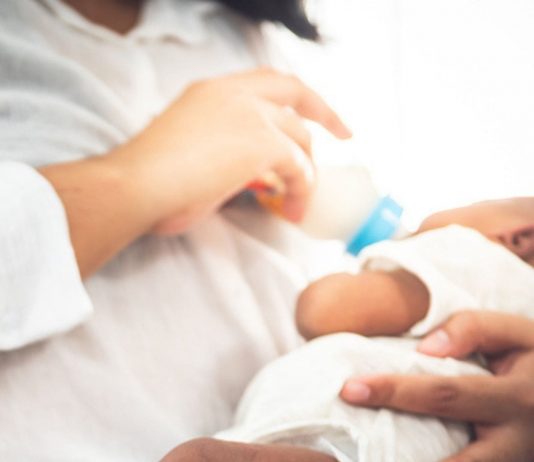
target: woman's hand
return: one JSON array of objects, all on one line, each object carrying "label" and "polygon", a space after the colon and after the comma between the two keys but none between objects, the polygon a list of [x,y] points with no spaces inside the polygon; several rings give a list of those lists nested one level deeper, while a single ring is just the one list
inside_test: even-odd
[{"label": "woman's hand", "polygon": [[423,340],[419,348],[421,352],[440,357],[450,356],[462,359],[475,352],[485,353],[490,367],[495,376],[483,377],[390,376],[368,377],[348,380],[341,392],[341,397],[349,403],[361,406],[389,408],[414,413],[472,422],[478,439],[459,454],[450,458],[446,462],[532,462],[534,458],[534,322],[521,317],[490,312],[462,312],[452,317],[446,324]]},{"label": "woman's hand", "polygon": [[278,462],[335,462],[335,459],[327,455],[306,449],[297,447],[281,445],[270,445],[248,444],[229,442],[206,438],[200,438],[183,444],[172,450],[161,462]]},{"label": "woman's hand", "polygon": [[115,158],[121,159],[141,186],[159,219],[156,231],[167,234],[180,233],[204,215],[211,212],[253,180],[270,171],[275,172],[285,185],[283,214],[290,220],[298,221],[302,216],[313,185],[314,170],[311,158],[311,144],[310,135],[302,120],[309,119],[320,124],[340,138],[350,137],[349,131],[330,107],[314,92],[296,78],[271,70],[257,70],[250,72],[195,83],[140,135],[115,153]]},{"label": "woman's hand", "polygon": [[269,70],[258,70],[251,72],[199,82],[192,85],[164,112],[136,137],[124,145],[105,155],[44,167],[40,170],[56,190],[66,210],[72,242],[82,276],[88,276],[136,238],[150,230],[166,234],[180,234],[245,187],[250,182],[269,172],[274,172],[283,181],[285,192],[283,212],[288,219],[298,221],[303,213],[312,187],[314,172],[311,156],[310,136],[302,120],[309,119],[322,125],[339,138],[349,138],[350,133],[330,107],[315,93],[294,77]]}]

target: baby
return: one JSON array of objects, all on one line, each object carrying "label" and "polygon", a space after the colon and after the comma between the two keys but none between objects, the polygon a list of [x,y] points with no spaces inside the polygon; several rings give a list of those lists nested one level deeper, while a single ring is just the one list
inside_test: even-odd
[{"label": "baby", "polygon": [[[411,238],[400,241],[391,241],[372,246],[362,253],[362,270],[352,274],[334,274],[317,281],[304,290],[298,303],[297,322],[301,334],[307,339],[335,332],[352,332],[364,335],[399,335],[409,330],[417,336],[429,331],[430,323],[434,326],[455,311],[468,308],[479,308],[500,310],[514,303],[512,299],[495,299],[502,283],[518,285],[507,273],[507,268],[490,268],[494,257],[498,263],[526,268],[515,256],[534,267],[534,197],[528,197],[478,203],[470,206],[439,212],[427,218]],[[439,301],[442,306],[431,307],[432,301],[445,290],[449,291],[449,295],[441,294]],[[423,325],[415,324],[428,317],[429,309],[433,317]],[[522,295],[531,292],[531,287],[517,288]],[[459,225],[470,230],[454,227],[444,228],[451,225]],[[442,304],[447,301],[448,305],[445,310]],[[495,279],[489,280],[491,274]]]},{"label": "baby", "polygon": [[[267,366],[253,380],[240,403],[234,427],[218,435],[222,439],[252,443],[288,444],[305,447],[331,455],[340,462],[437,462],[457,452],[469,442],[468,427],[461,423],[380,410],[352,407],[340,400],[338,394],[346,378],[384,373],[458,375],[488,374],[485,370],[474,363],[425,356],[415,351],[416,337],[426,334],[459,309],[507,310],[512,313],[532,316],[534,303],[534,198],[516,198],[508,200],[486,202],[438,213],[428,218],[414,235],[404,240],[379,243],[364,250],[356,262],[354,272],[329,275],[313,283],[302,292],[297,306],[297,324],[302,335],[309,339],[321,336]],[[405,334],[404,338],[368,338],[364,336]]]}]

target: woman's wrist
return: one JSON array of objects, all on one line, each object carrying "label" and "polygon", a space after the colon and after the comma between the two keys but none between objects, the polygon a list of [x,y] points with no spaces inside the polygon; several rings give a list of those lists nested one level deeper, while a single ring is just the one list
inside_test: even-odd
[{"label": "woman's wrist", "polygon": [[129,170],[115,160],[114,156],[104,155],[71,162],[46,166],[39,169],[40,173],[51,183],[63,204],[67,217],[71,240],[82,276],[88,276],[131,242],[151,228],[156,218],[141,190],[137,187],[135,178],[130,177]]},{"label": "woman's wrist", "polygon": [[124,206],[129,209],[131,214],[137,216],[140,225],[147,231],[164,216],[166,211],[160,202],[156,192],[156,186],[158,179],[152,175],[143,161],[142,156],[135,156],[136,148],[131,142],[115,149],[101,158],[103,173],[110,181],[110,187],[115,189],[119,192],[123,199]]},{"label": "woman's wrist", "polygon": [[[199,140],[178,127],[168,127],[167,114],[157,119],[136,137],[110,153],[111,160],[122,169],[130,180],[140,191],[140,200],[155,226],[153,229],[160,234],[180,234],[204,218],[237,193],[264,170],[265,159],[252,149],[243,155],[230,149],[222,143],[218,144],[209,138]],[[169,141],[167,132],[172,132],[174,140]]]},{"label": "woman's wrist", "polygon": [[181,224],[179,229],[180,233],[186,230],[190,221],[187,217],[192,214],[197,203],[202,199],[200,193],[195,194],[195,187],[201,191],[207,189],[202,180],[198,178],[194,166],[189,166],[182,160],[187,155],[177,156],[176,152],[186,153],[184,147],[174,146],[173,153],[167,152],[166,146],[161,146],[152,131],[148,129],[137,137],[109,154],[109,161],[121,174],[124,187],[136,203],[140,213],[146,221],[149,230],[156,228],[160,222],[170,219]]}]

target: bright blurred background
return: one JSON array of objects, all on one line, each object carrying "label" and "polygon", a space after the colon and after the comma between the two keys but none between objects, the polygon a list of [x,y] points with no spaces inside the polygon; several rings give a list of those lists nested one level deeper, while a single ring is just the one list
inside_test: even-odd
[{"label": "bright blurred background", "polygon": [[347,152],[352,153],[354,162],[362,162],[369,167],[378,186],[385,193],[390,192],[404,206],[406,225],[413,227],[426,215],[432,211],[480,200],[518,195],[534,195],[534,0],[311,0],[310,7],[326,38],[326,44],[320,48],[295,41],[282,33],[278,38],[278,47],[291,58],[290,66],[324,94],[343,115],[355,131],[355,140],[342,150],[326,136],[320,136],[315,148],[319,158],[346,158]]}]

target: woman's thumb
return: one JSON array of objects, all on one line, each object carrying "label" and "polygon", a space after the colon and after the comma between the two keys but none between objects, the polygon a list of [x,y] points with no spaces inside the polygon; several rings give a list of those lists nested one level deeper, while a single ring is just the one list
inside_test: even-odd
[{"label": "woman's thumb", "polygon": [[488,311],[464,311],[454,315],[442,325],[422,340],[417,350],[428,355],[443,357],[450,356],[459,358],[464,357],[476,352],[487,353],[494,353],[521,348],[534,348],[534,322],[524,317]]}]

